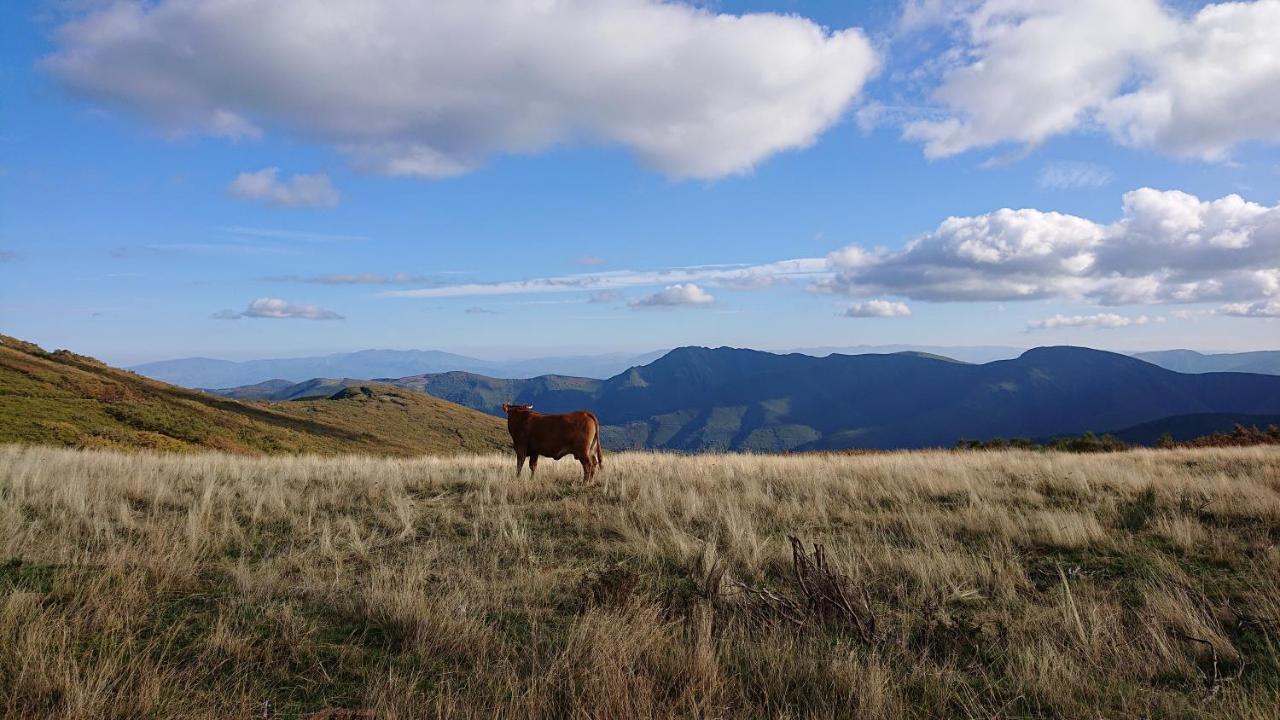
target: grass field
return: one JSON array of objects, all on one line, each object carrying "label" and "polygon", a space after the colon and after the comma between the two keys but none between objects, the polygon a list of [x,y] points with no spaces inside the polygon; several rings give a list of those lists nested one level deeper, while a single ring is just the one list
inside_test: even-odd
[{"label": "grass field", "polygon": [[[545,462],[536,481],[515,480],[510,456],[398,459],[134,454],[0,446],[0,715],[7,717],[250,718],[270,699],[277,718],[332,708],[370,709],[377,718],[440,717],[838,717],[1275,718],[1280,701],[1280,447],[1144,451],[1089,456],[1024,452],[936,452],[849,456],[738,456],[608,455],[600,487],[582,488],[577,464]],[[823,543],[829,569],[814,565],[813,542]],[[788,535],[804,542],[795,556]]]}]

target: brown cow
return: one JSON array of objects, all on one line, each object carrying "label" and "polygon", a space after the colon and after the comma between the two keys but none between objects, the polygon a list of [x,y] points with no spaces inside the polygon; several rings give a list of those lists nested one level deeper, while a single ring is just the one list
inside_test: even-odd
[{"label": "brown cow", "polygon": [[571,454],[583,465],[584,483],[590,485],[597,469],[602,466],[598,419],[592,412],[580,411],[563,414],[544,414],[533,411],[532,405],[519,405],[504,403],[502,407],[508,418],[508,425],[517,459],[517,478],[521,474],[527,456],[532,478],[535,473],[539,456],[545,456],[556,460]]}]

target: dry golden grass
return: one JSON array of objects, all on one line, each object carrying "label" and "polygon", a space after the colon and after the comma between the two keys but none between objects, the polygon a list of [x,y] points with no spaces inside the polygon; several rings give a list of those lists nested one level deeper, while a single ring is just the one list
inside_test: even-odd
[{"label": "dry golden grass", "polygon": [[[378,717],[867,717],[1138,717],[1275,718],[1280,704],[1280,448],[1143,451],[1097,456],[1012,452],[769,457],[620,454],[607,457],[601,487],[582,488],[577,464],[547,462],[536,481],[514,480],[512,457],[397,459],[126,454],[0,446],[0,714],[9,717],[250,718],[270,699],[279,718],[335,707],[372,709]],[[869,639],[836,622],[796,626],[769,612],[744,586],[798,599],[788,535],[823,543],[878,629]]]}]

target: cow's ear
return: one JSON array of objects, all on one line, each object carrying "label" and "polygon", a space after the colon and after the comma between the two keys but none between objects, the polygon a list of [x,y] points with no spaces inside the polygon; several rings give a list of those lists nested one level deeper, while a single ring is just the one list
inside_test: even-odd
[{"label": "cow's ear", "polygon": [[504,412],[505,413],[509,412],[510,408],[510,404],[503,402],[505,403],[502,403],[501,407]]}]

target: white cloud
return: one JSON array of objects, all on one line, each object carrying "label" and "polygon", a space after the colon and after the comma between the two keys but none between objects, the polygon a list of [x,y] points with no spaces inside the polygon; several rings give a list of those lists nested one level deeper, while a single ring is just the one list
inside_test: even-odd
[{"label": "white cloud", "polygon": [[345,319],[340,314],[320,308],[314,305],[296,304],[277,298],[260,298],[251,302],[244,312],[237,312],[230,310],[220,310],[212,316],[216,319],[262,318],[277,319],[338,320]]},{"label": "white cloud", "polygon": [[634,271],[626,270],[490,283],[466,283],[434,287],[387,291],[386,296],[424,298],[613,290],[637,287],[687,283],[700,283],[739,288],[759,287],[771,284],[813,279],[829,276],[827,261],[822,258],[800,258],[758,265],[724,265],[675,268],[653,271]]},{"label": "white cloud", "polygon": [[844,317],[863,318],[882,318],[905,317],[911,315],[911,310],[905,303],[876,299],[863,302],[853,303],[842,313]]},{"label": "white cloud", "polygon": [[43,63],[67,88],[93,101],[146,116],[166,130],[251,139],[274,127],[337,147],[362,168],[385,174],[439,178],[469,172],[497,153],[533,153],[572,141],[601,142],[629,148],[644,164],[674,178],[715,178],[746,171],[776,152],[806,147],[844,115],[877,65],[875,50],[858,28],[830,31],[800,16],[773,14],[718,15],[686,4],[656,0],[562,0],[543,2],[520,0],[384,0],[335,4],[316,0],[161,1],[113,3],[57,28],[56,51]]},{"label": "white cloud", "polygon": [[1134,317],[1127,317],[1112,313],[1099,313],[1101,314],[1067,316],[1059,314],[1047,319],[1028,322],[1027,330],[1038,330],[1068,328],[1087,328],[1110,329],[1146,325],[1154,320],[1146,315]]},{"label": "white cloud", "polygon": [[1113,178],[1112,172],[1106,167],[1091,163],[1067,161],[1047,163],[1037,177],[1037,183],[1040,187],[1054,189],[1068,189],[1097,188],[1109,184]]},{"label": "white cloud", "polygon": [[714,297],[693,283],[672,285],[652,294],[634,300],[629,303],[632,307],[639,308],[692,306],[714,304]]},{"label": "white cloud", "polygon": [[591,293],[587,301],[589,304],[606,304],[623,301],[624,297],[620,291],[614,290],[601,290]]},{"label": "white cloud", "polygon": [[1280,296],[1280,206],[1265,207],[1232,195],[1206,202],[1186,193],[1145,188],[1124,194],[1124,216],[1113,224],[1101,224],[1081,217],[1032,209],[1003,209],[985,215],[947,218],[936,230],[912,241],[899,252],[871,251],[854,245],[831,254],[829,261],[835,276],[821,286],[830,291],[853,296],[893,294],[924,301],[993,301],[1066,298],[1110,305],[1209,302],[1253,302]]},{"label": "white cloud", "polygon": [[1211,160],[1225,157],[1234,146],[1251,140],[1280,141],[1280,59],[1275,39],[1280,33],[1280,0],[1212,4],[1185,18],[1155,0],[986,0],[959,14],[959,51],[933,92],[933,99],[946,110],[945,116],[907,123],[904,136],[924,142],[926,156],[937,158],[1010,142],[1035,146],[1056,135],[1084,128],[1102,128],[1120,143]]},{"label": "white cloud", "polygon": [[335,207],[341,197],[326,174],[294,175],[282,181],[278,178],[279,170],[274,166],[257,171],[240,173],[228,186],[228,193],[241,199],[282,207]]},{"label": "white cloud", "polygon": [[575,259],[575,262],[580,265],[589,266],[595,266],[607,264],[607,260],[597,256],[586,254]]},{"label": "white cloud", "polygon": [[1235,303],[1224,305],[1217,310],[1219,314],[1241,317],[1262,318],[1280,318],[1280,298],[1250,303]]}]

